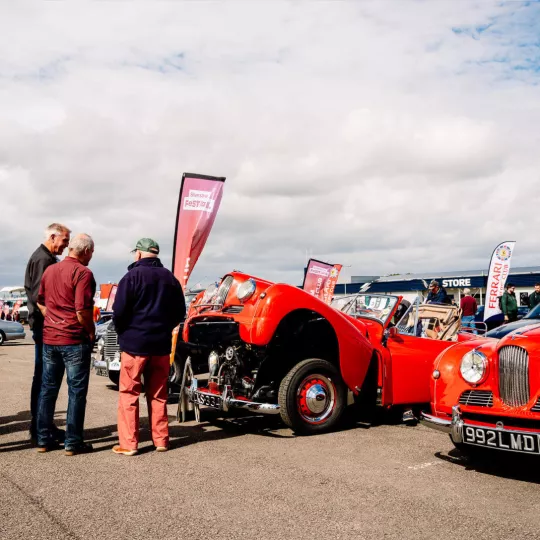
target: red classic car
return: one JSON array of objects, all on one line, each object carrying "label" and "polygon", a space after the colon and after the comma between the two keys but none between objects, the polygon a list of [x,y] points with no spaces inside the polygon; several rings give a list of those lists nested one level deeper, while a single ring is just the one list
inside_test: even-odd
[{"label": "red classic car", "polygon": [[485,338],[457,344],[440,355],[435,363],[431,386],[432,402],[432,414],[422,414],[422,421],[425,425],[448,433],[455,446],[466,453],[483,448],[492,448],[507,451],[535,454],[540,454],[540,324],[518,329],[500,340]]},{"label": "red classic car", "polygon": [[[429,404],[429,386],[435,357],[455,342],[460,325],[460,310],[453,306],[411,304],[398,295],[361,294],[337,299],[331,307],[296,286],[276,284],[238,272],[232,272],[224,277],[218,287],[212,288],[193,302],[183,329],[183,342],[191,357],[185,371],[181,403],[192,402],[197,412],[200,405],[226,410],[240,408],[267,414],[280,414],[284,422],[297,432],[312,433],[328,430],[337,423],[346,406],[355,399],[361,403],[373,403],[384,407]],[[194,373],[209,372],[208,382],[204,383],[189,370],[192,365],[200,366]]]}]

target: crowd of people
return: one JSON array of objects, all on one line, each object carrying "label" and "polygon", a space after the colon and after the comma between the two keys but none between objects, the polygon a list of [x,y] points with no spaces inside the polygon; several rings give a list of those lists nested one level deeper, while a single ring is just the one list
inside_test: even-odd
[{"label": "crowd of people", "polygon": [[[64,225],[54,222],[45,230],[45,240],[29,258],[25,276],[25,287],[28,298],[29,322],[35,344],[35,362],[31,393],[31,419],[30,436],[40,454],[63,447],[67,456],[91,452],[92,445],[84,441],[84,422],[88,391],[92,348],[95,340],[94,299],[96,284],[92,271],[88,267],[94,253],[94,241],[87,233],[71,237],[71,231]],[[159,244],[152,239],[144,238],[137,242],[134,251],[134,261],[118,285],[113,318],[122,350],[119,392],[118,419],[119,445],[113,447],[113,452],[129,456],[137,454],[139,437],[139,398],[141,390],[141,377],[144,373],[152,440],[157,451],[167,451],[169,444],[167,405],[167,390],[172,331],[185,317],[185,301],[181,285],[171,272],[164,268],[159,258]],[[65,432],[54,425],[55,406],[64,374],[67,380],[68,404]],[[60,263],[58,258],[67,247],[69,253]]]}]

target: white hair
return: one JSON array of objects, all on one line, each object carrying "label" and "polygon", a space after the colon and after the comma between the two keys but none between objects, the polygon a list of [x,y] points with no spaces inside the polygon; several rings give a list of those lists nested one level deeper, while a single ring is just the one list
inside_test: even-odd
[{"label": "white hair", "polygon": [[464,290],[464,294],[467,295],[469,295],[471,291],[469,288],[465,288]]},{"label": "white hair", "polygon": [[71,233],[71,230],[64,225],[59,223],[51,223],[46,229],[44,234],[45,238],[45,241],[48,241],[51,237],[53,235],[58,235],[66,233]]},{"label": "white hair", "polygon": [[92,251],[94,248],[94,242],[92,238],[87,234],[82,233],[75,236],[70,240],[69,244],[68,249],[76,254],[80,254],[87,250]]}]

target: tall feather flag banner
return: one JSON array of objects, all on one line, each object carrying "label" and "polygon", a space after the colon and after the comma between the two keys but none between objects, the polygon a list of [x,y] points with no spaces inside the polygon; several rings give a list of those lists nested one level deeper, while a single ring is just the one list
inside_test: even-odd
[{"label": "tall feather flag banner", "polygon": [[512,256],[515,248],[516,241],[506,241],[498,245],[495,249],[491,258],[486,288],[486,294],[484,314],[484,321],[490,317],[501,312],[499,305],[498,298],[503,295],[505,284],[509,274]]},{"label": "tall feather flag banner", "polygon": [[184,289],[209,236],[220,205],[224,185],[225,177],[217,177],[188,173],[184,173],[180,190],[176,222],[172,265],[174,274],[180,282]]},{"label": "tall feather flag banner", "polygon": [[307,292],[313,295],[328,304],[331,303],[334,291],[342,266],[339,264],[331,264],[313,259],[309,259],[302,288]]}]

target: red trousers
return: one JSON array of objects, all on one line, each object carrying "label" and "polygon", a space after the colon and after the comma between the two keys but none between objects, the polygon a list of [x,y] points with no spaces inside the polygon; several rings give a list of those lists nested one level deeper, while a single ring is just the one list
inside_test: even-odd
[{"label": "red trousers", "polygon": [[141,375],[144,374],[145,392],[148,406],[149,422],[151,429],[153,442],[156,447],[167,446],[169,442],[168,419],[167,413],[168,379],[170,367],[170,356],[134,356],[122,351],[119,387],[118,425],[120,448],[131,450],[138,449],[139,433],[139,399],[141,388]]}]

